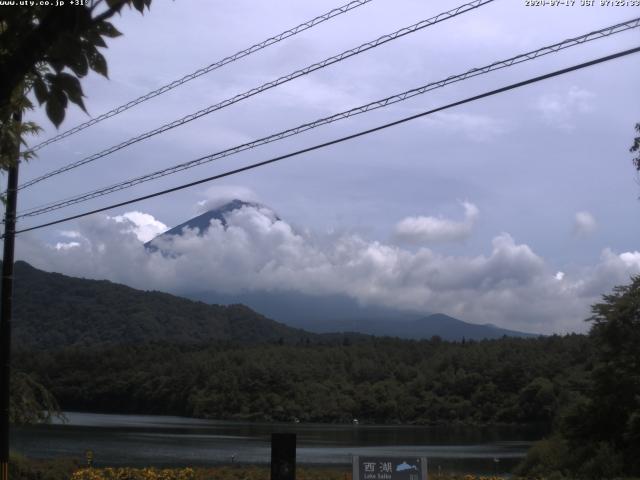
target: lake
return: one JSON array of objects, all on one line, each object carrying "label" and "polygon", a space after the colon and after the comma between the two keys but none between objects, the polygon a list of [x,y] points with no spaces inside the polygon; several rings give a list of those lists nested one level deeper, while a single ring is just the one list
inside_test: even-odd
[{"label": "lake", "polygon": [[541,437],[540,430],[519,428],[421,427],[413,426],[268,423],[217,421],[167,416],[122,415],[67,412],[67,423],[12,428],[12,450],[37,458],[68,457],[83,458],[87,449],[94,451],[94,465],[166,466],[209,465],[236,463],[249,464],[267,464],[270,459],[270,434],[278,432],[297,433],[297,463],[307,465],[346,466],[350,464],[352,455],[371,456],[426,456],[431,470],[483,473],[507,472],[521,459],[532,442]]}]

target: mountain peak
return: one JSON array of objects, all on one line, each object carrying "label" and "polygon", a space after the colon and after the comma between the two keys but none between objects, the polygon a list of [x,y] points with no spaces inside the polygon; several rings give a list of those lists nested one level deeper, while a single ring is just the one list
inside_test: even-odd
[{"label": "mountain peak", "polygon": [[[234,199],[215,208],[211,209],[176,226],[157,236],[145,244],[145,247],[151,251],[157,251],[158,247],[153,243],[158,239],[169,236],[178,236],[182,235],[185,229],[197,230],[197,235],[202,236],[207,231],[213,220],[219,221],[226,229],[227,225],[226,216],[232,212],[246,207],[259,209],[260,208],[268,208],[261,204],[253,202],[249,202],[238,199]],[[276,220],[280,220],[276,215]]]}]

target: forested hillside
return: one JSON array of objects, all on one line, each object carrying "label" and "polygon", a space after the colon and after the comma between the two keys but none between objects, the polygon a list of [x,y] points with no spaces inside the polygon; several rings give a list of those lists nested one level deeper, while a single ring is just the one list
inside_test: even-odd
[{"label": "forested hillside", "polygon": [[273,321],[242,305],[223,306],[206,304],[159,292],[145,292],[107,281],[90,280],[41,271],[24,262],[16,262],[15,277],[13,339],[18,346],[33,348],[53,349],[71,346],[90,346],[144,343],[162,341],[180,344],[201,344],[213,341],[261,342],[281,339],[288,342],[305,341],[315,335]]},{"label": "forested hillside", "polygon": [[580,389],[591,362],[590,345],[586,336],[573,336],[532,339],[506,339],[476,342],[416,341],[374,338],[351,344],[347,341],[339,345],[282,345],[278,343],[247,346],[220,344],[199,347],[158,344],[121,346],[98,349],[71,348],[45,353],[19,352],[14,362],[36,375],[52,390],[64,409],[108,412],[173,414],[222,419],[238,419],[329,422],[349,422],[356,417],[362,422],[440,424],[550,423],[558,409]]}]

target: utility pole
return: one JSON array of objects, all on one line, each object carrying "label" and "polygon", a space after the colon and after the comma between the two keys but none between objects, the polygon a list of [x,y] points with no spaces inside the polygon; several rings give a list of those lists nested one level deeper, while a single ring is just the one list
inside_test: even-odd
[{"label": "utility pole", "polygon": [[[10,392],[11,354],[11,328],[14,262],[15,228],[20,145],[18,144],[14,156],[15,163],[7,169],[8,179],[6,205],[1,286],[0,333],[0,390],[1,394],[0,403],[0,480],[9,480],[9,426]],[[22,117],[21,112],[13,115],[13,119],[19,126]]]}]

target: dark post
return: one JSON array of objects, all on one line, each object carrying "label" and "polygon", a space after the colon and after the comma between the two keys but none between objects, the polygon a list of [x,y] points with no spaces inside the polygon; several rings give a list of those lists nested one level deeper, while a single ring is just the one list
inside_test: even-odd
[{"label": "dark post", "polygon": [[288,433],[273,433],[271,439],[271,480],[295,480],[296,458],[296,434]]},{"label": "dark post", "polygon": [[[19,146],[16,152],[15,165],[8,168],[8,178],[5,217],[5,224],[1,287],[0,332],[0,390],[1,394],[0,405],[0,480],[8,480],[9,454],[9,426],[11,347],[11,326],[13,279],[15,229],[15,221],[17,201]],[[14,115],[14,121],[21,122],[21,113]]]}]

